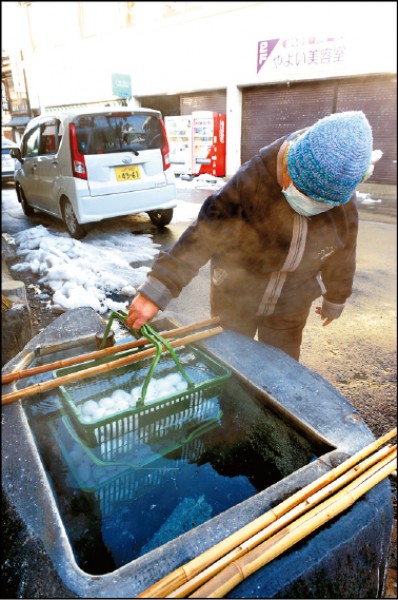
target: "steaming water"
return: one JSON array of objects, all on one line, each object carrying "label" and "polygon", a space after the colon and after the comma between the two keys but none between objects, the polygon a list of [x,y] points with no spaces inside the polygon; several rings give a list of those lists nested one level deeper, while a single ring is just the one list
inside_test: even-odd
[{"label": "steaming water", "polygon": [[[146,421],[146,435],[127,431],[124,436],[111,437],[108,446],[88,440],[75,426],[63,404],[58,390],[39,395],[23,404],[77,562],[82,569],[91,574],[101,574],[110,572],[199,525],[275,483],[330,449],[318,445],[263,405],[234,375],[225,385],[220,395],[206,397],[207,406],[194,418],[177,421],[178,425],[159,432],[155,415],[153,426]],[[41,380],[49,378],[48,374],[40,376]]]}]

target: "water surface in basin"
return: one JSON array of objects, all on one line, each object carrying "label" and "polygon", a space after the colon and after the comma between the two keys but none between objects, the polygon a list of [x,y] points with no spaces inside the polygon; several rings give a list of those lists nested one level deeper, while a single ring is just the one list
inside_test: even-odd
[{"label": "water surface in basin", "polygon": [[[247,499],[315,459],[330,448],[316,441],[264,405],[264,399],[233,375],[217,395],[207,394],[195,419],[179,419],[177,425],[161,430],[155,420],[160,416],[147,417],[142,431],[127,431],[97,444],[86,438],[77,426],[58,389],[42,394],[23,402],[31,428],[78,565],[89,574],[103,574],[114,570]],[[50,378],[42,375],[41,380]]]}]

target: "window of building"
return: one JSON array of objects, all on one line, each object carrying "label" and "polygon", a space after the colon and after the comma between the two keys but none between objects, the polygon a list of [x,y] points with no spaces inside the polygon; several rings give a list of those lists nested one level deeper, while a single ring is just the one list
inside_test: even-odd
[{"label": "window of building", "polygon": [[2,110],[8,112],[10,109],[9,104],[7,91],[6,86],[4,81],[2,81]]}]

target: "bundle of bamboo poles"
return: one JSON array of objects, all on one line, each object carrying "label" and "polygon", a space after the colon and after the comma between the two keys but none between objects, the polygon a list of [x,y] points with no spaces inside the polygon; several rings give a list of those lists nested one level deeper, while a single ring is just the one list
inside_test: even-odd
[{"label": "bundle of bamboo poles", "polygon": [[[76,381],[95,376],[122,366],[156,355],[156,348],[152,347],[132,354],[126,355],[94,367],[88,367],[82,370],[48,381],[32,385],[17,391],[2,395],[2,405],[8,404],[27,397]],[[15,372],[2,376],[2,385],[20,379],[68,366],[84,363],[111,355],[118,354],[144,346],[149,343],[147,338],[143,337],[133,341],[103,349],[51,363]],[[166,338],[177,338],[170,341],[170,346],[174,348],[198,342],[222,332],[222,328],[218,326],[199,331],[205,327],[219,323],[219,318],[215,317],[204,321],[162,332],[161,335]],[[189,335],[178,337],[190,332],[196,332]],[[163,346],[163,351],[168,350]]]},{"label": "bundle of bamboo poles", "polygon": [[389,444],[383,448],[384,444],[396,436],[397,429],[394,429],[296,493],[274,508],[270,510],[189,562],[180,567],[138,595],[137,598],[222,598],[245,579],[308,535],[345,510],[359,498],[396,469],[397,445]]}]

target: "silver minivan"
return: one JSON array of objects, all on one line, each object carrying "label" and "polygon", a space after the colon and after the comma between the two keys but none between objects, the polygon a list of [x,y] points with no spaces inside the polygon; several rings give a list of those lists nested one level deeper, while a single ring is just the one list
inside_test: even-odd
[{"label": "silver minivan", "polygon": [[29,122],[22,138],[20,148],[12,150],[12,156],[18,160],[14,176],[18,198],[25,214],[30,217],[36,209],[63,219],[72,238],[81,239],[87,233],[87,224],[114,217],[146,212],[155,226],[162,227],[170,223],[176,203],[175,175],[170,168],[169,149],[166,131],[160,112],[149,109],[105,108],[92,110],[84,109],[40,116],[33,119]]}]

